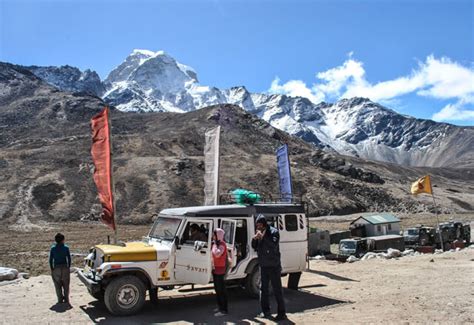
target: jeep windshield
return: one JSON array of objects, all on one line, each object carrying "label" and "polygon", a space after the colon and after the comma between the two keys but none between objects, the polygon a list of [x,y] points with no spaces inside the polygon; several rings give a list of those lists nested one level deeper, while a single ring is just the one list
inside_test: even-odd
[{"label": "jeep windshield", "polygon": [[155,222],[149,234],[149,237],[154,238],[165,240],[173,240],[175,236],[182,219],[159,216]]}]

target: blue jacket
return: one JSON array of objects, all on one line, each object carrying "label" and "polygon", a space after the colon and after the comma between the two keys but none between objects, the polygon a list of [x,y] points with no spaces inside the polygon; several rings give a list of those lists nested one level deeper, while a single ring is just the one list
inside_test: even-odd
[{"label": "blue jacket", "polygon": [[269,225],[267,225],[265,233],[262,240],[252,239],[252,247],[257,251],[258,257],[259,265],[263,267],[281,267],[281,260],[279,246],[279,239],[280,241],[279,233],[277,229]]},{"label": "blue jacket", "polygon": [[69,248],[67,245],[61,244],[55,244],[51,246],[51,248],[49,256],[49,260],[50,268],[52,269],[57,266],[62,265],[69,267],[71,266],[71,258]]}]

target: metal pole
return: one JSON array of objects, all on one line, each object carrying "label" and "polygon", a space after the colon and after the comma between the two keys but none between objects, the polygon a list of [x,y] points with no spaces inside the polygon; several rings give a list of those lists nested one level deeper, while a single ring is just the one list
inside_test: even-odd
[{"label": "metal pole", "polygon": [[441,247],[441,248],[444,252],[444,245],[442,236],[440,227],[439,226],[439,220],[438,213],[439,215],[438,209],[436,204],[434,194],[432,190],[431,192],[435,208],[437,221],[437,226],[440,239]]},{"label": "metal pole", "polygon": [[216,190],[215,197],[215,205],[220,205],[219,187],[220,163],[220,138],[221,128],[219,125],[217,129],[216,139],[217,145],[216,144],[217,149],[216,150],[217,152],[215,156],[216,169],[215,182],[216,182],[215,187],[215,192]]},{"label": "metal pole", "polygon": [[111,133],[112,124],[110,116],[110,109],[108,105],[107,107],[108,113],[107,115],[108,119],[109,131],[109,135],[110,157],[110,179],[112,190],[112,204],[114,215],[114,244],[118,244],[118,240],[117,225],[115,220],[116,218],[116,206],[115,191],[115,187],[113,177],[113,156],[112,135],[112,131]]}]

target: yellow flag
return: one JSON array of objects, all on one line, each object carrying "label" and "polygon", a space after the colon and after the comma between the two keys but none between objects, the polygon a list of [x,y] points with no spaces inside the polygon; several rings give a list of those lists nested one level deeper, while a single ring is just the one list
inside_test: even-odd
[{"label": "yellow flag", "polygon": [[421,193],[425,193],[432,194],[432,189],[430,177],[431,176],[427,175],[419,179],[413,183],[412,184],[411,189],[411,193],[416,195]]}]

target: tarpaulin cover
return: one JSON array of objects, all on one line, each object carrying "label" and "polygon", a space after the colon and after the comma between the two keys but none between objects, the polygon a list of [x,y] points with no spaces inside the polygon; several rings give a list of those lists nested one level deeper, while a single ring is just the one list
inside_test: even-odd
[{"label": "tarpaulin cover", "polygon": [[248,190],[242,189],[236,189],[232,191],[231,192],[233,197],[236,203],[241,204],[251,204],[258,203],[261,199],[260,195],[254,192]]}]

